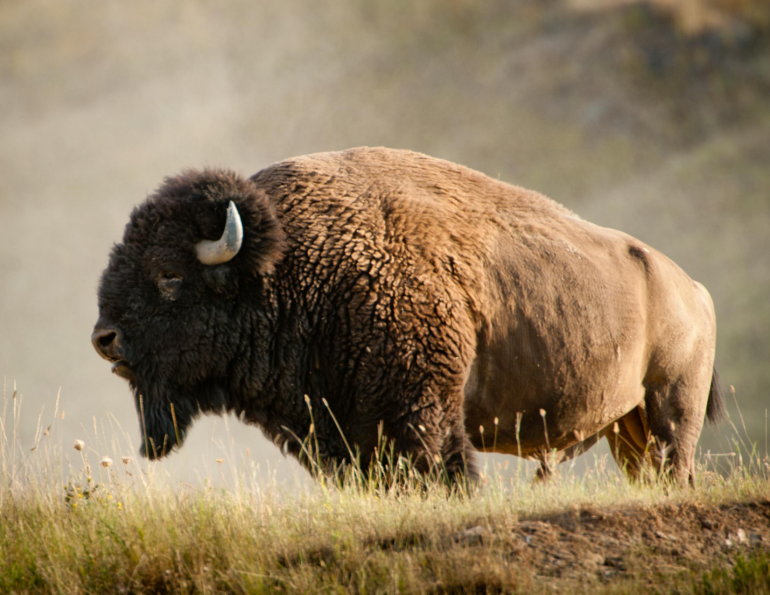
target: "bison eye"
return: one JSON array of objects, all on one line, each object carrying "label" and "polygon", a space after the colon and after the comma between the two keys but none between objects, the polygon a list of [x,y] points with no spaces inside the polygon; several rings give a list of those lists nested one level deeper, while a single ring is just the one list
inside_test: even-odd
[{"label": "bison eye", "polygon": [[182,283],[182,278],[175,274],[171,273],[163,273],[157,280],[158,290],[163,298],[172,301],[178,298]]}]

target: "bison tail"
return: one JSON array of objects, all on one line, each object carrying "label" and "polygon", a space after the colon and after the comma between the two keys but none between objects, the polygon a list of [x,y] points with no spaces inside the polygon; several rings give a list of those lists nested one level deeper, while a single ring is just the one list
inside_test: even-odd
[{"label": "bison tail", "polygon": [[706,412],[707,420],[712,423],[717,423],[726,416],[726,410],[724,398],[720,385],[719,376],[714,366]]}]

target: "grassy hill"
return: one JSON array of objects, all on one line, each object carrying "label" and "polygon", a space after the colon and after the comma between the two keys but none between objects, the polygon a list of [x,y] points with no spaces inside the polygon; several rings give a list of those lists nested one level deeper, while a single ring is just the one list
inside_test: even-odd
[{"label": "grassy hill", "polygon": [[547,593],[765,593],[770,591],[770,458],[736,436],[735,455],[718,474],[720,458],[705,454],[698,462],[698,488],[682,488],[652,480],[631,485],[601,456],[581,478],[565,468],[546,484],[529,482],[521,461],[488,464],[479,485],[447,487],[438,475],[424,479],[413,475],[408,464],[387,458],[366,477],[353,468],[293,490],[274,484],[262,472],[249,453],[231,452],[216,461],[215,470],[192,483],[169,476],[163,464],[136,460],[121,443],[118,428],[95,427],[71,448],[58,445],[60,418],[58,409],[50,426],[41,423],[33,450],[22,449],[18,434],[21,404],[15,395],[4,398],[0,429],[0,593]]},{"label": "grassy hill", "polygon": [[84,472],[65,485],[38,474],[31,484],[24,478],[0,496],[0,591],[8,593],[310,593],[319,592],[391,593],[604,592],[633,593],[766,593],[770,588],[770,477],[752,465],[723,479],[701,472],[702,487],[694,490],[632,485],[598,465],[592,476],[579,480],[561,478],[546,486],[496,483],[492,472],[488,484],[470,492],[462,490],[449,494],[435,483],[385,491],[352,481],[345,485],[323,485],[294,495],[272,491],[269,485],[255,481],[248,466],[237,473],[237,486],[221,484],[221,477],[211,477],[205,489],[156,487],[154,473],[119,462],[107,469],[94,467],[89,481]]}]

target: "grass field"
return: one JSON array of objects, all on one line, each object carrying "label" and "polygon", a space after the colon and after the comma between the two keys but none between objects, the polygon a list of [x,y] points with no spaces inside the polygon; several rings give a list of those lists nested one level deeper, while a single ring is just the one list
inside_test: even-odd
[{"label": "grass field", "polygon": [[[15,394],[5,395],[0,436],[0,593],[264,593],[354,592],[359,593],[614,592],[631,593],[762,593],[770,591],[770,458],[735,435],[731,456],[701,455],[698,489],[685,489],[655,483],[631,485],[601,456],[581,478],[567,468],[546,485],[534,484],[517,458],[487,466],[481,486],[447,489],[440,481],[412,479],[406,466],[399,488],[383,489],[389,474],[385,469],[363,478],[354,471],[293,489],[270,482],[246,453],[228,453],[214,462],[214,469],[195,486],[173,479],[165,470],[170,463],[151,464],[138,458],[114,419],[97,425],[75,445],[56,444],[57,426],[63,423],[57,406],[51,427],[40,417],[35,445],[22,447],[16,433],[23,406]],[[717,462],[728,460],[719,474]]]}]

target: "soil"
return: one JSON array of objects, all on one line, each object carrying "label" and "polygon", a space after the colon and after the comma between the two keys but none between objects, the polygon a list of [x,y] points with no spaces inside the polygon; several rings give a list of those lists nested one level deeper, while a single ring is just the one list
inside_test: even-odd
[{"label": "soil", "polygon": [[646,585],[653,588],[667,575],[674,573],[704,572],[714,568],[732,566],[740,555],[745,558],[761,550],[770,554],[770,500],[716,506],[688,504],[649,508],[631,508],[612,511],[584,508],[568,514],[523,519],[509,532],[496,529],[493,534],[480,527],[474,527],[454,537],[458,542],[492,543],[498,538],[505,542],[518,566],[532,570],[536,582],[545,581],[558,591],[560,584],[595,582],[618,582],[627,580],[640,587]]}]

